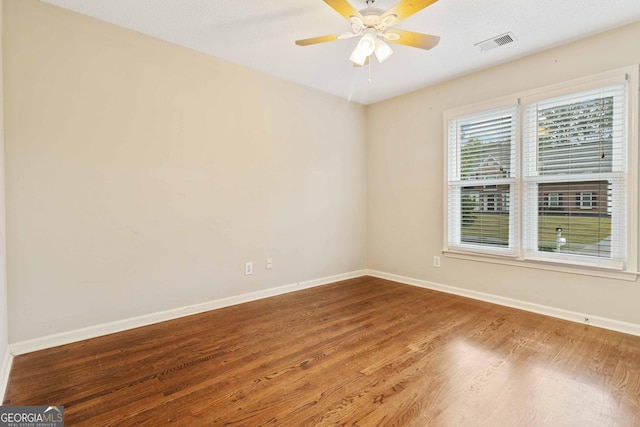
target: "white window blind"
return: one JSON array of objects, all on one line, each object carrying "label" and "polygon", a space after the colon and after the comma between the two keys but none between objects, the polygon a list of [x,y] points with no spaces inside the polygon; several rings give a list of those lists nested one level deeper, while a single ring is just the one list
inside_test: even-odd
[{"label": "white window blind", "polygon": [[517,198],[516,176],[517,156],[515,141],[517,133],[516,122],[516,107],[508,107],[457,118],[449,121],[448,126],[449,143],[448,188],[449,199],[448,224],[449,247],[513,255],[517,246],[515,233],[517,214],[509,200]]},{"label": "white window blind", "polygon": [[626,239],[625,226],[625,159],[626,147],[625,116],[625,83],[537,101],[523,105],[524,216],[523,227],[525,257],[597,266],[620,268],[625,258]]}]

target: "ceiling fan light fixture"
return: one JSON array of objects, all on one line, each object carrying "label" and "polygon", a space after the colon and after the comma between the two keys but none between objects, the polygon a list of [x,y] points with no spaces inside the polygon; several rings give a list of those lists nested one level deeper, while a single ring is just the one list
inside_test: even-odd
[{"label": "ceiling fan light fixture", "polygon": [[385,62],[393,53],[393,51],[390,46],[380,39],[375,39],[375,55],[379,63]]},{"label": "ceiling fan light fixture", "polygon": [[365,64],[366,60],[369,55],[366,55],[363,51],[358,49],[358,45],[352,52],[350,57],[350,61],[357,65],[363,66]]},{"label": "ceiling fan light fixture", "polygon": [[352,52],[350,59],[352,62],[358,65],[364,65],[367,58],[375,51],[376,43],[376,36],[371,32],[366,32],[360,39],[358,43]]},{"label": "ceiling fan light fixture", "polygon": [[374,52],[376,44],[376,39],[375,35],[370,32],[366,32],[361,38],[356,48],[357,49],[364,53],[365,56],[369,56]]}]

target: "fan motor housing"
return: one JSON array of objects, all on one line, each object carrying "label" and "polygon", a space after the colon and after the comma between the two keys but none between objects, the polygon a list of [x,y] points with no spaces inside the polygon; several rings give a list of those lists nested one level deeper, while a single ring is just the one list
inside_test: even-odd
[{"label": "fan motor housing", "polygon": [[382,9],[369,7],[361,10],[359,12],[364,19],[364,24],[368,27],[372,27],[376,26],[380,24],[380,16],[385,12]]}]

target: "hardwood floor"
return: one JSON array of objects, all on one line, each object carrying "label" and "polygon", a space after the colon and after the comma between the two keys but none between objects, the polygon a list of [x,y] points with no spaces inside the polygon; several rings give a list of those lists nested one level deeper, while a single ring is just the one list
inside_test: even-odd
[{"label": "hardwood floor", "polygon": [[4,404],[11,405],[64,405],[66,426],[190,425],[291,426],[640,426],[640,338],[375,278],[364,277],[240,305],[15,357]]}]

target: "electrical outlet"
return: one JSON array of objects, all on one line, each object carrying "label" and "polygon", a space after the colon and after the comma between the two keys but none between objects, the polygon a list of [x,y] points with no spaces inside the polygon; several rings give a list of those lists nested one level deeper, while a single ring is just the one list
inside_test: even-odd
[{"label": "electrical outlet", "polygon": [[439,268],[441,266],[440,261],[440,256],[434,256],[433,259],[433,266]]},{"label": "electrical outlet", "polygon": [[267,257],[269,258],[266,258],[265,266],[266,267],[264,268],[268,270],[273,268],[272,267],[273,261],[271,257]]},{"label": "electrical outlet", "polygon": [[245,262],[245,275],[252,275],[253,273],[253,263],[251,262]]}]

